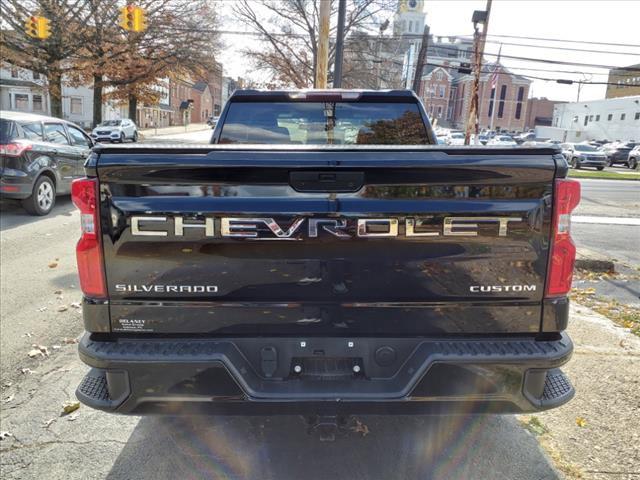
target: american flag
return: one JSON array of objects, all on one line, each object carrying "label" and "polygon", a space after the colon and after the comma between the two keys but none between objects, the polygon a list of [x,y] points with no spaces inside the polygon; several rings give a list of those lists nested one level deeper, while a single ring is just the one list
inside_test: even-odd
[{"label": "american flag", "polygon": [[492,90],[496,89],[497,84],[499,71],[501,51],[502,46],[501,44],[499,51],[495,66],[494,67],[490,81],[491,89]]}]

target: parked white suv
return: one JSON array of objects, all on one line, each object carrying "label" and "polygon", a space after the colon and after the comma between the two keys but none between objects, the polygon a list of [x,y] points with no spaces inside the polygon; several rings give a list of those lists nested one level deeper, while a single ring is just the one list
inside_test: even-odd
[{"label": "parked white suv", "polygon": [[108,141],[112,142],[117,141],[122,143],[128,139],[129,139],[136,143],[138,139],[138,132],[137,127],[133,121],[129,119],[124,119],[120,120],[108,120],[103,122],[92,130],[91,136],[96,142],[104,141]]}]

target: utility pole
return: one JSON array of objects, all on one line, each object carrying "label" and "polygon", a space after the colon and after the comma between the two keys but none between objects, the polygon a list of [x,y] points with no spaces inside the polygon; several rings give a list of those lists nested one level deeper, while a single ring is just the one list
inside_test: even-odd
[{"label": "utility pole", "polygon": [[338,11],[337,37],[336,42],[335,62],[334,71],[333,88],[341,88],[342,84],[343,50],[344,52],[344,34],[346,11],[346,0],[339,0]]},{"label": "utility pole", "polygon": [[413,81],[413,90],[419,98],[421,94],[421,81],[422,75],[426,61],[428,45],[429,32],[430,30],[428,25],[425,25],[423,33],[421,47],[419,51],[417,62],[415,75]]},{"label": "utility pole", "polygon": [[[472,89],[472,94],[466,128],[465,135],[465,145],[469,145],[472,132],[473,131],[477,140],[479,132],[479,103],[478,94],[481,71],[483,53],[486,39],[492,0],[487,0],[486,11],[474,11],[472,19],[474,26],[474,48],[475,60],[474,64],[475,70],[475,76]],[[479,33],[478,24],[483,23],[482,32]]]},{"label": "utility pole", "polygon": [[330,17],[331,0],[320,0],[319,15],[319,33],[315,84],[315,88],[322,89],[327,88],[328,78],[328,65],[329,43]]}]

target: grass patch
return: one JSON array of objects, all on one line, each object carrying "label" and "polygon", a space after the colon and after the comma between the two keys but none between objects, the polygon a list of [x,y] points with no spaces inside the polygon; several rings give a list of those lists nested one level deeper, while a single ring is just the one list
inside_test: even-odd
[{"label": "grass patch", "polygon": [[568,176],[575,178],[589,178],[598,179],[621,180],[631,180],[640,181],[640,175],[632,173],[625,173],[606,171],[598,171],[582,170],[570,169]]},{"label": "grass patch", "polygon": [[640,309],[636,307],[632,307],[620,303],[615,300],[596,297],[594,288],[573,288],[570,295],[571,300],[587,307],[608,318],[622,327],[630,329],[633,334],[640,336]]},{"label": "grass patch", "polygon": [[519,419],[524,428],[536,436],[544,435],[549,432],[548,428],[535,416],[524,416]]}]

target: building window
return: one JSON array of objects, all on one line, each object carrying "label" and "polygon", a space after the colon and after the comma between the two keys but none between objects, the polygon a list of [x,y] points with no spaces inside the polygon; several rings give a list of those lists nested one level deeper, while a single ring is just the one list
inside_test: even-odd
[{"label": "building window", "polygon": [[71,97],[70,100],[70,114],[82,115],[82,98],[80,97]]},{"label": "building window", "polygon": [[507,86],[502,84],[501,88],[499,104],[498,109],[498,118],[503,118],[505,102],[507,90]]},{"label": "building window", "polygon": [[438,110],[437,114],[438,118],[441,118],[442,116],[442,106],[438,106]]},{"label": "building window", "polygon": [[516,105],[515,118],[520,120],[522,112],[522,108],[524,93],[524,87],[519,87],[517,97],[517,103]]},{"label": "building window", "polygon": [[34,94],[32,98],[32,107],[33,111],[43,112],[44,110],[43,98],[42,95]]},{"label": "building window", "polygon": [[613,116],[612,114],[608,114],[607,120],[610,121],[612,120]]},{"label": "building window", "polygon": [[444,98],[445,96],[445,90],[446,90],[445,86],[441,85],[440,87],[439,85],[439,96],[440,98]]},{"label": "building window", "polygon": [[33,80],[40,80],[40,73],[38,72],[32,72],[32,76]]},{"label": "building window", "polygon": [[493,113],[494,100],[496,89],[492,89],[491,92],[490,96],[490,100],[488,112],[488,117],[491,118]]},{"label": "building window", "polygon": [[596,122],[600,121],[600,115],[596,115],[595,120]]},{"label": "building window", "polygon": [[592,122],[593,122],[594,116],[592,115],[589,116],[589,121]]},{"label": "building window", "polygon": [[29,107],[29,98],[28,94],[15,93],[13,96],[13,109],[23,111],[28,111]]},{"label": "building window", "polygon": [[625,112],[624,114],[623,112],[620,117],[620,120],[625,120],[626,116]]},{"label": "building window", "polygon": [[635,115],[635,120],[640,120],[640,112],[636,112]]},{"label": "building window", "polygon": [[12,78],[18,78],[19,76],[18,68],[14,67],[11,67],[10,73]]}]

